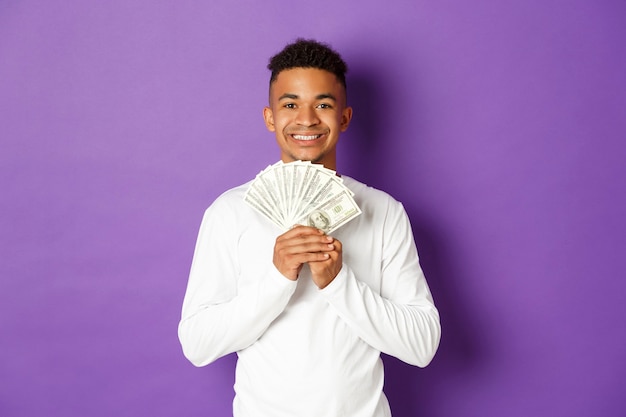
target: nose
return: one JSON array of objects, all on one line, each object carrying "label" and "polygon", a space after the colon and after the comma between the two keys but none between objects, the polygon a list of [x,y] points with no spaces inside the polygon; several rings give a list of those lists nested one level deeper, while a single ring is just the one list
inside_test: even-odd
[{"label": "nose", "polygon": [[309,106],[304,106],[299,109],[296,119],[296,123],[303,126],[313,126],[319,124],[320,121],[316,112],[314,108]]}]

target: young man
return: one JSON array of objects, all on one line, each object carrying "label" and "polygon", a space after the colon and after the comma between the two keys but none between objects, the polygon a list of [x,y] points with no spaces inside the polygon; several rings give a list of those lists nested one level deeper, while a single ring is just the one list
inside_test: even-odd
[{"label": "young man", "polygon": [[[229,353],[238,352],[233,408],[235,417],[352,417],[382,417],[391,415],[389,404],[383,392],[383,366],[380,356],[381,351],[417,366],[426,366],[435,354],[440,338],[439,316],[420,266],[408,218],[401,204],[386,194],[343,175],[343,182],[352,192],[363,213],[328,236],[323,230],[301,224],[284,233],[243,202],[247,184],[225,192],[205,212],[198,238],[179,327],[179,336],[185,355],[195,366],[203,366]],[[272,58],[268,67],[271,71],[269,106],[263,110],[266,127],[275,134],[283,163],[301,160],[316,162],[336,171],[336,146],[341,133],[347,129],[353,112],[346,102],[345,64],[339,55],[327,46],[314,41],[298,40]]]}]

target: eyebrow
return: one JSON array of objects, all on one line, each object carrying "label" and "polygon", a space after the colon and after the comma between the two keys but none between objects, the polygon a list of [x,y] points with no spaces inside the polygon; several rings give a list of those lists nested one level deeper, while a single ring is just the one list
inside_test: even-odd
[{"label": "eyebrow", "polygon": [[[317,95],[314,99],[319,100],[329,99],[336,102],[337,101],[336,97],[332,94],[328,93],[324,93]],[[282,100],[286,99],[295,100],[300,98],[297,94],[289,93],[284,93],[286,94],[281,95],[278,100]]]}]

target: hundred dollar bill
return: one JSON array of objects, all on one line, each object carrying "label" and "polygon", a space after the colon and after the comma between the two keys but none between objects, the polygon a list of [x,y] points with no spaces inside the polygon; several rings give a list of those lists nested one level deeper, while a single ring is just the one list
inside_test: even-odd
[{"label": "hundred dollar bill", "polygon": [[276,209],[268,200],[267,192],[262,189],[262,184],[258,183],[256,184],[252,184],[248,189],[244,197],[244,201],[250,205],[253,208],[265,216],[278,226],[284,229],[284,224],[283,219],[279,217],[279,209]]},{"label": "hundred dollar bill", "polygon": [[288,202],[287,212],[289,213],[289,217],[293,219],[299,206],[300,189],[301,190],[305,175],[308,170],[308,164],[302,162],[291,164],[291,188],[289,193]]},{"label": "hundred dollar bill", "polygon": [[305,206],[301,207],[301,211],[295,214],[295,218],[299,219],[314,207],[318,206],[332,197],[343,191],[347,191],[351,193],[343,184],[335,174],[334,176],[326,178],[319,182],[313,191],[313,195],[308,199]]},{"label": "hundred dollar bill", "polygon": [[344,190],[334,196],[317,207],[311,210],[300,219],[297,224],[307,225],[321,229],[326,233],[331,233],[354,218],[361,214],[361,211],[348,190]]},{"label": "hundred dollar bill", "polygon": [[253,185],[260,194],[268,201],[275,216],[277,218],[282,222],[285,220],[284,204],[283,203],[281,185],[273,169],[266,169],[257,176],[257,179]]},{"label": "hundred dollar bill", "polygon": [[287,163],[280,161],[267,167],[259,173],[249,186],[244,196],[244,201],[283,230],[287,230],[297,224],[312,224],[316,218],[320,228],[328,232],[336,229],[358,215],[360,211],[357,205],[352,198],[354,194],[344,185],[341,177],[337,176],[335,171],[326,168],[320,164],[314,164],[308,161],[298,161]]},{"label": "hundred dollar bill", "polygon": [[320,170],[317,166],[311,165],[309,168],[309,172],[305,173],[305,180],[298,199],[298,206],[294,213],[295,218],[298,219],[302,213],[307,211],[311,205],[314,205],[314,199],[325,185],[331,180],[330,175],[327,171]]}]

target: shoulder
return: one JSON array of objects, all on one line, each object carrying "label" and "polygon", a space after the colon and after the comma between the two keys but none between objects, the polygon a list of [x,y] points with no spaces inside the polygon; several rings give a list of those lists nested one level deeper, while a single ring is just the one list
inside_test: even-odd
[{"label": "shoulder", "polygon": [[367,185],[349,177],[344,177],[344,183],[350,190],[354,192],[354,199],[361,210],[362,214],[357,218],[356,226],[360,228],[370,227],[382,230],[393,230],[400,225],[407,225],[409,221],[406,211],[402,203],[386,192]]},{"label": "shoulder", "polygon": [[235,214],[243,210],[247,210],[249,207],[244,202],[244,197],[250,183],[249,182],[230,189],[224,192],[216,198],[206,210],[206,213],[212,213]]},{"label": "shoulder", "polygon": [[344,176],[344,183],[354,194],[355,201],[356,201],[360,208],[369,207],[378,210],[384,209],[387,210],[403,210],[402,204],[392,196],[386,192],[367,185],[350,177]]}]

